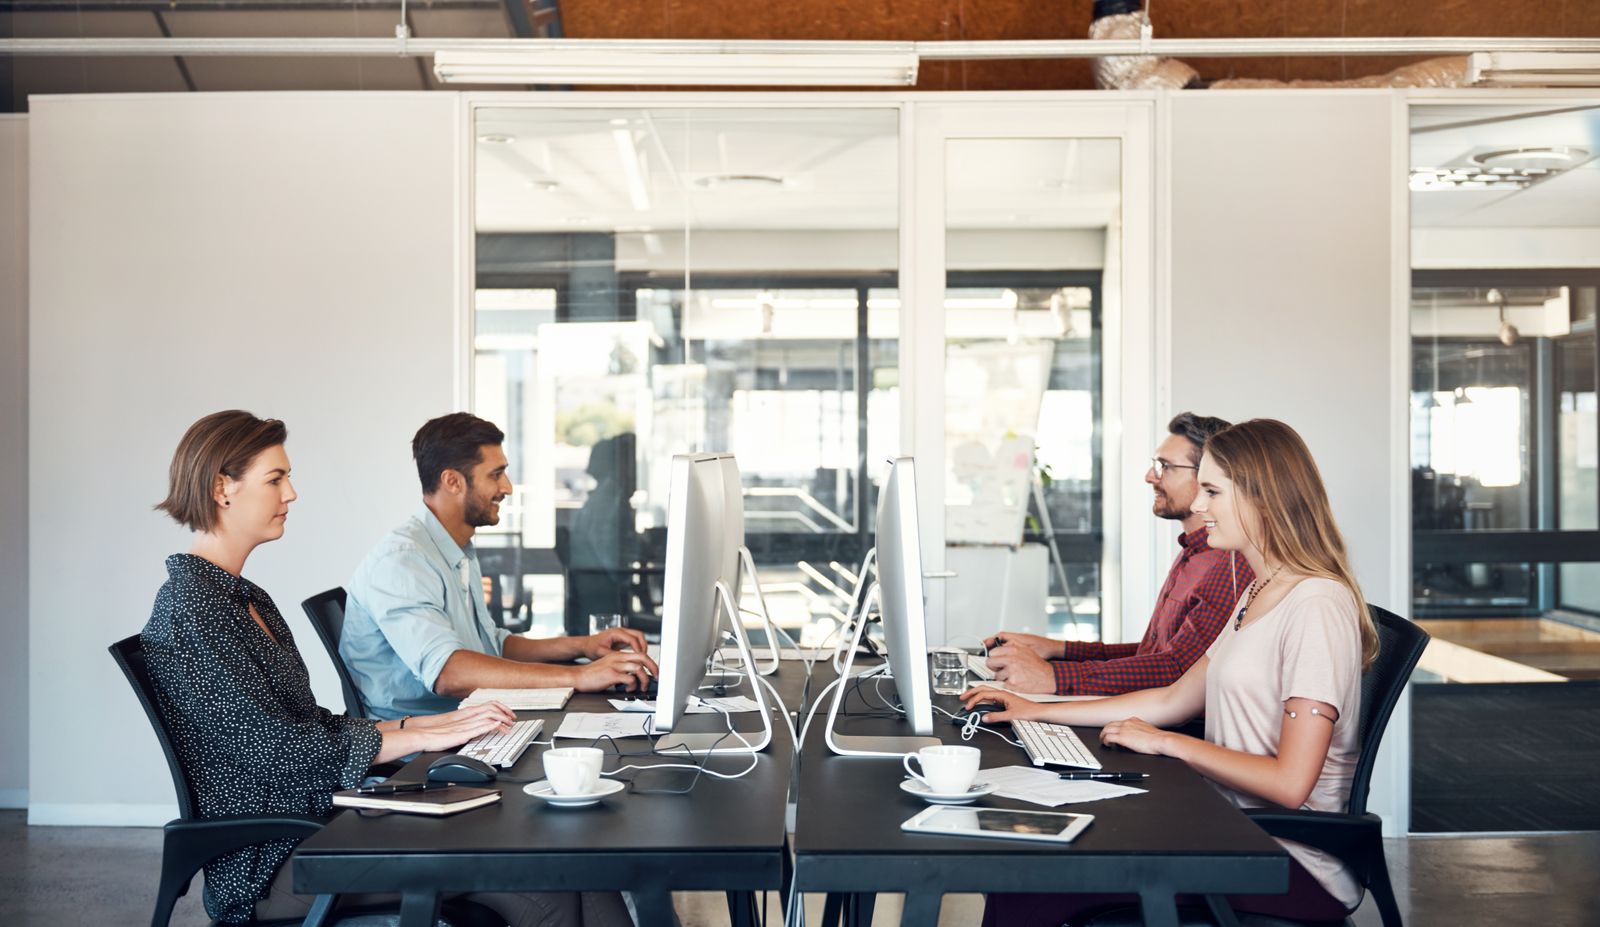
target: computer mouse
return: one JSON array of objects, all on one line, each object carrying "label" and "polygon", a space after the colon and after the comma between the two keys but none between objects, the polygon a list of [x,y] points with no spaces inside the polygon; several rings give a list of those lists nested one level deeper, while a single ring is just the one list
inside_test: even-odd
[{"label": "computer mouse", "polygon": [[434,761],[429,767],[427,777],[429,782],[448,782],[462,784],[486,783],[494,781],[498,775],[495,768],[476,758],[460,754],[449,754]]},{"label": "computer mouse", "polygon": [[965,725],[969,719],[975,716],[978,724],[985,723],[987,712],[1003,710],[1005,706],[996,702],[981,702],[974,705],[972,709],[959,712],[952,716],[951,720],[952,724]]}]

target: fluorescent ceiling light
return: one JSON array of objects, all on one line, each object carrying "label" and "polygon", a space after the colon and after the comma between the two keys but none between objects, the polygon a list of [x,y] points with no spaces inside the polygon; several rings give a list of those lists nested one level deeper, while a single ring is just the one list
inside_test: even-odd
[{"label": "fluorescent ceiling light", "polygon": [[653,85],[692,86],[912,86],[916,80],[919,60],[914,52],[830,53],[692,53],[541,49],[522,52],[440,51],[434,55],[434,73],[441,82],[478,84]]},{"label": "fluorescent ceiling light", "polygon": [[1600,54],[1549,52],[1480,52],[1470,55],[1468,82],[1482,86],[1517,87],[1600,87]]},{"label": "fluorescent ceiling light", "polygon": [[646,212],[651,208],[651,204],[638,150],[635,145],[632,131],[627,128],[614,128],[612,133],[624,173],[631,203],[636,212]]}]

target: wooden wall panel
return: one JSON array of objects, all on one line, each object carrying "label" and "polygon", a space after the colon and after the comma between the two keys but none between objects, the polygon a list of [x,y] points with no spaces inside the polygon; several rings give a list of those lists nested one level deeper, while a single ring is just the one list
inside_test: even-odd
[{"label": "wooden wall panel", "polygon": [[[831,39],[874,40],[966,40],[1076,38],[1086,36],[1093,6],[1088,0],[1047,3],[1034,0],[794,0],[783,3],[752,3],[747,0],[560,0],[565,35],[576,38]],[[1507,3],[1503,0],[1434,0],[1424,3],[1383,0],[1159,0],[1152,9],[1158,38],[1481,35],[1504,36],[1600,36],[1600,0]],[[918,90],[1085,89],[1094,86],[1087,61],[924,62]],[[1384,72],[1418,58],[1214,58],[1189,61],[1204,77],[1339,80]]]}]

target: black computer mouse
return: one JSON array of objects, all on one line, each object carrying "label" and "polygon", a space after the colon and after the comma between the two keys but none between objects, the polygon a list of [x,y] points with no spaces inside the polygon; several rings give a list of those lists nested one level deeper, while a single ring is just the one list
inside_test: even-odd
[{"label": "black computer mouse", "polygon": [[476,758],[460,754],[451,754],[441,757],[430,764],[427,775],[429,782],[448,782],[462,784],[471,784],[493,782],[497,776],[495,768]]},{"label": "black computer mouse", "polygon": [[1004,710],[1005,706],[999,702],[985,701],[977,703],[970,709],[959,712],[952,716],[951,723],[958,725],[965,725],[971,716],[977,716],[978,723],[984,723],[988,712]]}]

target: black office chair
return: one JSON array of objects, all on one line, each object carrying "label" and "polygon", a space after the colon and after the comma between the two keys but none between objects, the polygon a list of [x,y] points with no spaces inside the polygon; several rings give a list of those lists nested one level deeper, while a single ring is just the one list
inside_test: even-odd
[{"label": "black office chair", "polygon": [[[149,673],[138,634],[114,643],[107,649],[129,681],[159,741],[173,780],[180,817],[165,824],[160,880],[150,927],[167,927],[178,899],[186,895],[195,874],[214,858],[257,844],[280,839],[302,840],[321,829],[322,820],[309,815],[234,815],[202,819],[196,816],[196,803],[191,784],[174,748]],[[450,922],[465,927],[503,926],[503,921],[489,909],[458,898],[447,902],[446,915]],[[257,927],[321,927],[338,896],[324,895],[317,898],[304,920],[292,919],[256,922]],[[393,911],[389,908],[367,907],[340,912],[340,919]]]},{"label": "black office chair", "polygon": [[[1267,808],[1245,809],[1245,813],[1268,834],[1321,849],[1342,861],[1371,896],[1385,927],[1403,927],[1387,868],[1383,847],[1381,818],[1366,810],[1374,764],[1389,719],[1431,637],[1419,627],[1384,609],[1367,605],[1378,629],[1379,656],[1361,677],[1360,751],[1346,808],[1343,813]],[[1206,899],[1210,910],[1186,906],[1179,911],[1182,925],[1219,923],[1225,925],[1236,922],[1221,895]],[[1092,917],[1082,922],[1093,927],[1114,927],[1128,921],[1130,910],[1121,908]],[[1236,923],[1261,927],[1299,923],[1256,915],[1241,915]]]},{"label": "black office chair", "polygon": [[304,611],[325,647],[340,679],[347,714],[353,717],[365,717],[366,713],[364,704],[349,672],[339,653],[339,647],[344,619],[347,594],[343,587],[336,587],[303,600],[302,605]]}]

